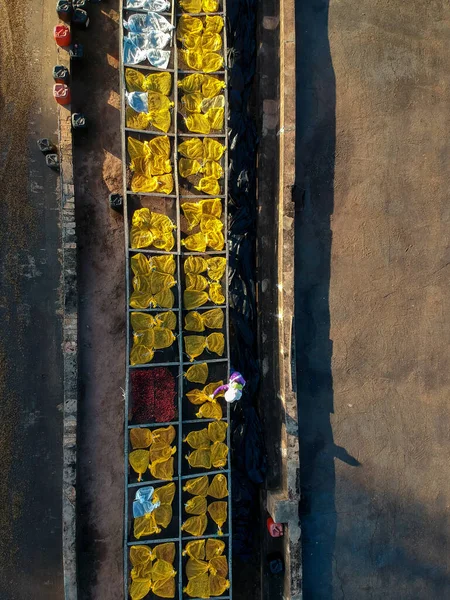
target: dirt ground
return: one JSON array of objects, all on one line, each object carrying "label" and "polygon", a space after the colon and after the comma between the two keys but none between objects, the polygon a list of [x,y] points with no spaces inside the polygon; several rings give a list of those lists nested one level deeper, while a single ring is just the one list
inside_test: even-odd
[{"label": "dirt ground", "polygon": [[443,600],[450,597],[449,528],[450,476],[448,463],[450,370],[450,312],[449,253],[450,211],[448,202],[450,97],[449,58],[450,12],[444,2],[385,0],[353,2],[346,0],[299,2],[297,7],[298,109],[297,184],[305,190],[304,203],[297,216],[297,363],[301,457],[304,600],[355,599]]},{"label": "dirt ground", "polygon": [[74,155],[77,231],[79,243],[79,324],[80,378],[78,468],[78,495],[79,503],[78,526],[78,556],[80,596],[82,600],[118,600],[123,598],[123,485],[123,391],[125,372],[125,312],[123,219],[109,209],[108,193],[122,191],[119,103],[118,48],[118,0],[89,6],[90,28],[77,34],[77,39],[84,44],[85,59],[73,68],[73,110],[83,112],[88,119],[89,131],[75,138]]},{"label": "dirt ground", "polygon": [[0,112],[2,124],[0,128],[0,252],[1,260],[0,293],[0,597],[4,600],[60,600],[63,595],[61,540],[62,417],[62,357],[61,268],[58,251],[61,245],[58,176],[46,167],[44,157],[37,149],[36,140],[41,137],[57,138],[56,108],[52,95],[52,68],[57,57],[52,31],[56,20],[53,1],[25,3],[13,0],[0,3]]}]

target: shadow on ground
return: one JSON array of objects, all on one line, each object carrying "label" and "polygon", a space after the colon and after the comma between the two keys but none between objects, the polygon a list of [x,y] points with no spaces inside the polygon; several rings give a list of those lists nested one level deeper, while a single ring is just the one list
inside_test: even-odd
[{"label": "shadow on ground", "polygon": [[297,382],[301,468],[301,503],[300,510],[302,529],[303,587],[305,599],[332,599],[332,567],[336,530],[335,495],[335,471],[334,462],[337,450],[334,446],[330,415],[333,411],[333,386],[331,364],[333,347],[330,338],[329,285],[332,235],[330,223],[334,202],[333,195],[335,144],[335,77],[331,59],[328,37],[328,1],[297,2],[296,20],[297,56],[297,104],[296,179],[295,266]]}]

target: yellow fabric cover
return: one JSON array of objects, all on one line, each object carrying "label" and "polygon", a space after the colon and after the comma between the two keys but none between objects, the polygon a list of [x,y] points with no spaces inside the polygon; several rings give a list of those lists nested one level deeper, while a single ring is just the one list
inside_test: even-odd
[{"label": "yellow fabric cover", "polygon": [[161,529],[157,526],[154,514],[153,512],[140,517],[134,518],[134,535],[136,539],[140,539],[143,536],[148,536],[160,533]]},{"label": "yellow fabric cover", "polygon": [[[224,126],[224,108],[219,107],[215,108],[211,108],[207,111],[206,116],[210,126],[210,129],[216,131],[222,131]],[[170,120],[169,125],[170,127]],[[169,129],[165,130],[166,131]]]},{"label": "yellow fabric cover", "polygon": [[227,479],[225,475],[217,474],[213,479],[208,489],[207,494],[212,497],[217,499],[221,499],[227,497],[228,495]]},{"label": "yellow fabric cover", "polygon": [[203,23],[200,18],[193,17],[189,15],[182,15],[179,20],[177,31],[177,39],[181,41],[189,34],[201,33],[203,29]]},{"label": "yellow fabric cover", "polygon": [[206,514],[207,508],[207,502],[205,496],[195,496],[189,499],[185,504],[185,511],[189,514],[196,516]]},{"label": "yellow fabric cover", "polygon": [[203,158],[206,160],[212,160],[219,161],[225,151],[226,147],[216,140],[212,138],[204,138],[203,143]]},{"label": "yellow fabric cover", "polygon": [[194,93],[202,91],[202,86],[204,82],[205,75],[199,73],[195,73],[189,75],[178,81],[178,87],[180,87],[183,92],[187,94]]},{"label": "yellow fabric cover", "polygon": [[174,461],[173,457],[172,457],[162,462],[152,463],[150,466],[150,471],[153,477],[158,480],[169,480],[173,479],[174,469]]},{"label": "yellow fabric cover", "polygon": [[211,452],[210,448],[201,448],[196,450],[195,450],[189,454],[186,458],[190,466],[196,468],[200,468],[211,469]]},{"label": "yellow fabric cover", "polygon": [[153,437],[150,429],[144,428],[134,428],[130,430],[130,441],[133,449],[147,448],[151,445],[153,441]]},{"label": "yellow fabric cover", "polygon": [[185,350],[186,354],[188,355],[191,362],[197,357],[201,355],[205,349],[218,355],[222,356],[224,352],[224,346],[225,342],[223,333],[212,333],[206,337],[204,336],[184,336]]},{"label": "yellow fabric cover", "polygon": [[197,418],[215,419],[218,420],[222,419],[223,415],[223,412],[220,404],[216,402],[205,402],[200,408],[196,415]]},{"label": "yellow fabric cover", "polygon": [[218,468],[225,467],[227,463],[228,449],[227,445],[222,442],[214,442],[211,448],[211,463],[213,467]]},{"label": "yellow fabric cover", "polygon": [[218,305],[222,305],[225,304],[225,297],[224,297],[221,284],[215,282],[210,284],[209,289],[209,297],[212,302]]},{"label": "yellow fabric cover", "polygon": [[149,452],[146,450],[134,450],[129,455],[129,464],[138,475],[138,481],[141,481],[143,473],[145,473],[149,465]]},{"label": "yellow fabric cover", "polygon": [[199,274],[207,270],[208,266],[207,260],[202,257],[196,256],[189,256],[184,263],[184,270],[186,274],[189,273]]},{"label": "yellow fabric cover", "polygon": [[[202,539],[200,540],[196,540],[188,542],[182,554],[184,556],[188,556],[191,558],[195,558],[201,560],[205,559],[205,545],[206,539]],[[208,476],[203,476],[206,477]]]},{"label": "yellow fabric cover", "polygon": [[206,113],[212,108],[225,108],[225,96],[223,94],[210,98],[205,98],[202,100],[200,108],[202,113]]},{"label": "yellow fabric cover", "polygon": [[218,556],[210,559],[209,564],[209,569],[212,574],[217,574],[223,577],[226,577],[228,573],[228,565],[227,560],[225,556]]},{"label": "yellow fabric cover", "polygon": [[222,49],[222,40],[221,36],[217,33],[208,32],[204,32],[201,39],[201,47],[203,51],[215,52]]},{"label": "yellow fabric cover", "polygon": [[127,90],[130,92],[138,91],[140,92],[144,91],[144,86],[145,76],[140,72],[134,69],[128,68],[125,71],[125,77]]},{"label": "yellow fabric cover", "polygon": [[207,381],[209,371],[207,363],[202,363],[200,364],[196,364],[189,367],[185,374],[187,380],[193,383],[198,383],[203,384]]},{"label": "yellow fabric cover", "polygon": [[[181,206],[184,215],[188,223],[188,228],[192,229],[196,226],[201,224],[202,220],[206,220],[209,218],[217,218],[218,221],[222,213],[222,204],[220,199],[212,199],[202,200],[198,202],[184,202]],[[205,164],[219,164],[214,161],[209,161]]]},{"label": "yellow fabric cover", "polygon": [[191,114],[185,118],[185,123],[188,130],[195,133],[205,134],[209,134],[211,129],[211,125],[210,121],[206,115],[200,114],[195,113]]},{"label": "yellow fabric cover", "polygon": [[207,293],[203,291],[185,290],[183,294],[184,306],[185,310],[191,310],[199,307],[203,305],[208,302],[209,298]]},{"label": "yellow fabric cover", "polygon": [[162,598],[175,598],[176,594],[176,589],[174,576],[167,579],[155,582],[152,587],[152,590],[155,595]]},{"label": "yellow fabric cover", "polygon": [[173,189],[172,167],[170,161],[170,142],[168,136],[158,136],[149,141],[142,142],[139,140],[130,136],[128,139],[128,151],[130,158],[130,169],[134,172],[131,183],[131,190],[134,192],[152,192],[156,191],[166,194],[170,194]]},{"label": "yellow fabric cover", "polygon": [[198,274],[188,273],[186,275],[186,290],[190,290],[201,291],[205,290],[209,284],[208,280],[203,276]]},{"label": "yellow fabric cover", "polygon": [[145,76],[140,72],[134,69],[128,68],[125,71],[125,77],[128,91],[131,92],[136,91],[140,92],[149,91],[157,92],[168,96],[170,93],[172,85],[172,78],[170,72],[163,72],[152,74]]},{"label": "yellow fabric cover", "polygon": [[159,501],[163,505],[171,505],[173,501],[175,494],[176,488],[175,483],[172,482],[164,486],[157,488],[154,493],[153,499]]},{"label": "yellow fabric cover", "polygon": [[220,194],[220,186],[216,178],[208,177],[204,176],[206,177],[201,178],[196,186],[194,186],[197,190],[201,191],[209,195],[216,195]]},{"label": "yellow fabric cover", "polygon": [[210,177],[217,180],[223,178],[223,169],[219,162],[213,161],[206,161],[204,165],[201,170],[201,171],[206,177]]},{"label": "yellow fabric cover", "polygon": [[210,423],[208,426],[208,435],[209,439],[213,442],[225,442],[228,425],[225,421],[215,423]]},{"label": "yellow fabric cover", "polygon": [[209,561],[218,556],[222,555],[225,549],[225,543],[221,540],[212,538],[208,538],[206,542],[205,547],[205,557],[207,561]]},{"label": "yellow fabric cover", "polygon": [[183,590],[187,595],[193,598],[210,598],[210,583],[209,576],[206,572],[206,574],[195,577],[188,581],[188,584]]},{"label": "yellow fabric cover", "polygon": [[[168,542],[166,543],[160,544],[154,547],[151,553],[153,559],[158,559],[163,560],[172,564],[174,563],[176,551],[174,542]],[[168,487],[173,485],[175,488],[175,484],[171,484],[163,487]]]},{"label": "yellow fabric cover", "polygon": [[130,596],[132,600],[140,600],[144,598],[149,593],[151,588],[151,584],[150,580],[137,580],[132,582],[130,588]]},{"label": "yellow fabric cover", "polygon": [[211,441],[208,434],[208,429],[207,428],[199,430],[193,431],[188,434],[184,440],[191,448],[196,449],[207,448],[211,445]]},{"label": "yellow fabric cover", "polygon": [[202,12],[209,13],[218,11],[219,4],[218,0],[180,0],[179,5],[180,3],[181,8],[187,12],[192,14],[196,14]]},{"label": "yellow fabric cover", "polygon": [[[213,392],[219,387],[223,385],[223,381],[219,381],[215,382],[212,382],[207,385],[201,390],[195,389],[185,393],[191,403],[195,405],[199,405],[209,401],[210,402],[217,402],[212,397]],[[219,393],[217,397],[223,396],[223,393]]]},{"label": "yellow fabric cover", "polygon": [[213,282],[217,282],[221,280],[225,272],[227,263],[225,257],[213,257],[207,259],[207,266],[208,276]]},{"label": "yellow fabric cover", "polygon": [[204,79],[202,83],[201,90],[204,98],[212,98],[218,95],[226,86],[225,82],[213,76],[209,75],[204,75]]},{"label": "yellow fabric cover", "polygon": [[206,514],[203,515],[195,516],[188,518],[182,525],[180,530],[185,531],[191,535],[197,537],[203,535],[206,529],[208,521]]},{"label": "yellow fabric cover", "polygon": [[[130,353],[130,365],[143,364],[152,360],[154,355],[154,350],[166,348],[171,346],[176,338],[171,329],[176,326],[176,318],[174,313],[170,314],[160,313],[155,317],[146,313],[132,312],[130,321],[134,331],[133,340],[133,347]],[[166,273],[165,277],[172,277]]]},{"label": "yellow fabric cover", "polygon": [[176,430],[172,425],[168,425],[170,426],[158,428],[153,430],[153,436],[154,442],[165,443],[163,444],[169,445],[173,442],[176,436]]},{"label": "yellow fabric cover", "polygon": [[225,501],[216,501],[209,504],[208,508],[208,512],[213,520],[218,526],[218,535],[223,535],[222,528],[227,519],[227,515],[228,503]]},{"label": "yellow fabric cover", "polygon": [[176,227],[168,216],[152,212],[147,208],[142,208],[135,211],[132,218],[132,225],[130,231],[130,244],[132,248],[144,248],[156,243],[159,248],[168,251],[172,249],[175,243],[172,232]]},{"label": "yellow fabric cover", "polygon": [[181,143],[178,147],[178,153],[185,157],[189,159],[194,159],[199,160],[203,159],[204,155],[204,145],[199,138],[191,138]]},{"label": "yellow fabric cover", "polygon": [[193,495],[200,496],[206,496],[209,488],[209,480],[207,475],[206,475],[192,479],[187,480],[186,484],[183,488],[183,490]]},{"label": "yellow fabric cover", "polygon": [[180,176],[186,178],[199,172],[201,168],[201,164],[196,160],[189,159],[185,158],[181,158],[179,161],[179,172]]},{"label": "yellow fabric cover", "polygon": [[194,113],[198,113],[202,112],[202,107],[204,100],[203,95],[199,92],[194,92],[189,94],[185,94],[181,99],[182,104],[184,108],[187,112]]},{"label": "yellow fabric cover", "polygon": [[206,235],[216,234],[222,231],[223,227],[221,220],[211,215],[206,214],[201,216],[200,223],[200,231]]},{"label": "yellow fabric cover", "polygon": [[169,505],[161,505],[153,511],[154,513],[156,524],[162,527],[167,528],[170,523],[172,519],[172,507]]},{"label": "yellow fabric cover", "polygon": [[217,33],[221,32],[224,26],[224,22],[223,17],[216,15],[218,16],[206,16],[204,28],[205,32]]},{"label": "yellow fabric cover", "polygon": [[201,69],[206,73],[218,72],[223,68],[224,60],[222,56],[215,52],[208,52],[203,54],[202,58]]},{"label": "yellow fabric cover", "polygon": [[219,575],[211,575],[210,580],[210,593],[212,597],[222,596],[226,591],[226,590],[230,588],[230,584],[229,580],[228,580],[223,577]]},{"label": "yellow fabric cover", "polygon": [[163,462],[169,458],[175,453],[176,449],[166,445],[160,443],[156,443],[151,446],[149,453],[149,459],[151,463]]},{"label": "yellow fabric cover", "polygon": [[209,567],[208,562],[194,558],[190,558],[186,565],[186,575],[189,580],[195,577],[208,573]]}]

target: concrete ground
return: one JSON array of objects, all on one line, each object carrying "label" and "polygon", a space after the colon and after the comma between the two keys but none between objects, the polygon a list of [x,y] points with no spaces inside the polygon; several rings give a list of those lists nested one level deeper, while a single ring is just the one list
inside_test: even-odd
[{"label": "concrete ground", "polygon": [[449,262],[450,206],[448,201],[450,100],[450,13],[445,2],[424,0],[406,3],[400,0],[313,0],[297,2],[298,113],[297,184],[306,191],[297,211],[296,274],[299,421],[300,425],[304,586],[304,600],[357,599],[443,600],[450,597],[449,528],[450,482],[448,451],[450,428],[448,404],[450,389],[450,295]]},{"label": "concrete ground", "polygon": [[0,3],[0,113],[1,117],[0,138],[0,253],[1,257],[0,298],[0,596],[3,600],[61,600],[63,593],[61,542],[62,415],[61,290],[59,194],[57,190],[58,175],[46,168],[43,156],[37,149],[36,140],[41,137],[57,138],[56,108],[52,95],[52,68],[57,58],[52,32],[56,19],[54,1],[26,3],[14,1]]}]

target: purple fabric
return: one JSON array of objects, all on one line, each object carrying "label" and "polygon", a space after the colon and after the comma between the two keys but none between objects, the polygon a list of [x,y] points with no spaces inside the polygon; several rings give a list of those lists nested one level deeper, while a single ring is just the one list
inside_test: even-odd
[{"label": "purple fabric", "polygon": [[243,377],[239,372],[233,372],[231,375],[230,379],[230,383],[237,383],[243,385],[247,384],[246,383],[246,381]]},{"label": "purple fabric", "polygon": [[214,397],[218,394],[222,392],[226,392],[229,388],[229,384],[225,384],[217,388],[213,393],[213,397]]}]

